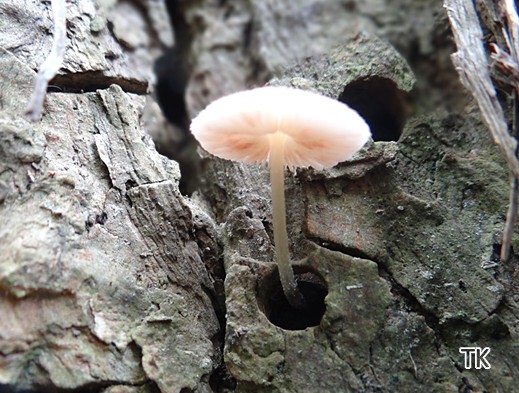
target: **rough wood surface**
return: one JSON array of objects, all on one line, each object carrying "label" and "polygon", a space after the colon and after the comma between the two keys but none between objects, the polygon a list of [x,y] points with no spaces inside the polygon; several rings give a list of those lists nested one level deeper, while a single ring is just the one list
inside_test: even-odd
[{"label": "rough wood surface", "polygon": [[[133,92],[143,92],[148,80],[136,74],[128,61],[131,57],[104,28],[99,31],[91,28],[98,18],[108,18],[89,2],[68,3],[69,38],[62,79],[57,82],[67,93],[56,92],[48,94],[41,123],[32,125],[23,114],[36,73],[30,68],[38,63],[39,55],[50,41],[46,35],[37,35],[38,29],[51,28],[49,3],[34,1],[26,4],[2,3],[0,66],[0,152],[1,215],[4,223],[0,230],[0,332],[0,385],[21,389],[87,389],[98,391],[110,386],[125,386],[134,390],[176,392],[185,389],[208,391],[208,378],[219,355],[217,342],[213,341],[219,326],[212,304],[213,287],[196,242],[191,210],[178,191],[179,170],[177,164],[157,154],[140,121],[145,107],[145,97],[123,91],[122,86]],[[33,24],[37,27],[30,44],[19,41]],[[106,57],[107,52],[119,52],[117,62],[123,73]],[[151,52],[141,64],[143,75],[152,71],[144,65],[152,63]],[[88,92],[80,92],[86,86],[84,76],[95,71],[97,76],[88,82]],[[104,88],[111,81],[119,84]],[[121,25],[117,34],[124,35]],[[3,28],[15,24],[9,31]]]},{"label": "rough wood surface", "polygon": [[[67,2],[67,49],[62,69],[51,84],[41,123],[32,124],[23,116],[37,70],[51,48],[52,21],[49,2],[0,0],[0,321],[0,390],[125,393],[190,392],[318,392],[514,391],[517,379],[519,301],[517,264],[497,264],[495,253],[506,210],[507,166],[491,140],[477,108],[460,85],[449,58],[453,49],[447,16],[439,2],[393,1],[196,1],[122,1],[108,0]],[[156,79],[152,64],[174,42],[176,63],[162,73],[159,88],[170,87],[161,106],[173,117],[180,140],[188,119],[216,96],[266,82],[307,88],[335,98],[360,104],[382,141],[373,142],[351,160],[326,171],[305,170],[286,175],[287,215],[291,257],[300,271],[314,272],[327,286],[326,309],[318,325],[302,330],[284,329],[268,320],[277,304],[270,201],[267,168],[230,163],[202,153],[200,189],[190,197],[180,195],[178,163],[158,154],[147,131],[157,135],[166,122],[148,92]],[[491,347],[491,370],[464,370],[460,346]]]}]

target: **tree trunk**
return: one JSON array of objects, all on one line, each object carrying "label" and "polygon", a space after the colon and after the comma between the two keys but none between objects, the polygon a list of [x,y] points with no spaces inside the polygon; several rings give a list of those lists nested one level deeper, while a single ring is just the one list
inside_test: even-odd
[{"label": "tree trunk", "polygon": [[[36,73],[52,46],[52,3],[33,0],[0,0],[0,297],[0,391],[91,392],[316,392],[517,391],[514,381],[519,379],[517,258],[513,252],[508,262],[497,261],[508,199],[508,167],[481,120],[476,104],[462,86],[449,58],[454,49],[447,17],[439,2],[393,1],[221,1],[83,0],[67,3],[67,41],[63,65],[49,87],[41,121],[31,124],[25,114]],[[306,169],[286,174],[287,220],[292,264],[308,306],[302,311],[291,308],[283,297],[274,259],[268,168],[222,161],[198,149],[189,135],[189,120],[217,96],[267,83],[311,90],[337,99],[357,110],[369,124],[374,138],[352,159],[326,171]],[[490,347],[489,368],[466,367],[461,347]],[[507,119],[511,118],[511,105],[505,94],[500,97]]]}]

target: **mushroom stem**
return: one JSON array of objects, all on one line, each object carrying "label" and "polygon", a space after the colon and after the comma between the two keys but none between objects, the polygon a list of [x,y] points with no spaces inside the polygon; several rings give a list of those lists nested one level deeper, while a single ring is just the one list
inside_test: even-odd
[{"label": "mushroom stem", "polygon": [[278,131],[270,136],[270,152],[269,159],[272,195],[274,240],[276,259],[281,283],[285,295],[290,305],[295,308],[302,308],[304,305],[304,298],[297,288],[297,284],[289,261],[288,238],[286,228],[285,194],[284,191],[284,147],[287,136],[283,133]]}]

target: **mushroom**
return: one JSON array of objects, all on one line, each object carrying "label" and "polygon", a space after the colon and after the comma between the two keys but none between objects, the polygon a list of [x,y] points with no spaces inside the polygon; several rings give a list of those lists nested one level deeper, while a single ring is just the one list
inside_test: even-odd
[{"label": "mushroom", "polygon": [[191,132],[205,150],[221,158],[248,163],[268,162],[270,168],[275,254],[282,287],[288,301],[292,307],[300,308],[304,307],[304,300],[298,289],[289,260],[288,242],[285,213],[284,176],[284,167],[312,167],[316,169],[331,167],[349,158],[365,144],[370,136],[369,126],[355,111],[339,101],[310,92],[292,88],[268,86],[232,94],[218,99],[207,106],[191,123]]}]

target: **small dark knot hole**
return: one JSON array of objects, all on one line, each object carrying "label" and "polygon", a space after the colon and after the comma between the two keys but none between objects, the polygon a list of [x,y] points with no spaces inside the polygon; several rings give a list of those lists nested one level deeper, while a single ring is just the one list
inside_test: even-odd
[{"label": "small dark knot hole", "polygon": [[290,305],[287,300],[282,289],[277,269],[273,271],[263,278],[260,282],[258,297],[261,309],[270,321],[277,326],[287,330],[304,330],[305,328],[319,325],[326,309],[324,300],[328,292],[326,283],[320,275],[309,267],[305,266],[294,266],[294,273],[298,284],[298,288],[304,299],[304,306],[301,308],[295,308]]},{"label": "small dark knot hole", "polygon": [[401,135],[407,116],[409,110],[406,98],[406,93],[400,90],[394,81],[381,77],[374,77],[356,80],[348,84],[338,99],[358,112],[364,119],[370,127],[374,141],[397,141]]}]

